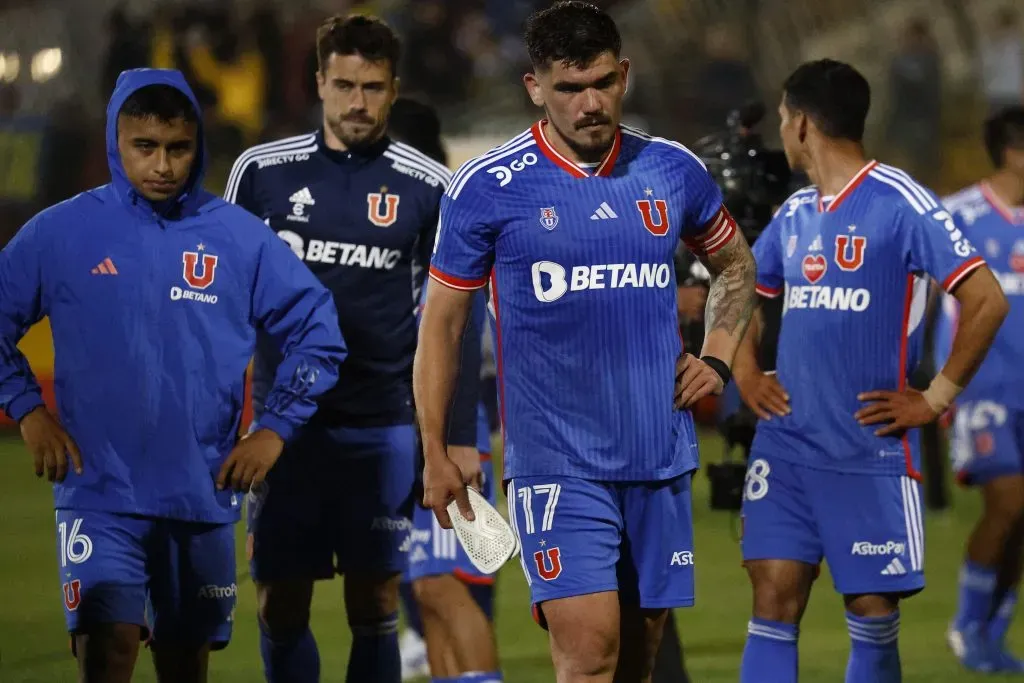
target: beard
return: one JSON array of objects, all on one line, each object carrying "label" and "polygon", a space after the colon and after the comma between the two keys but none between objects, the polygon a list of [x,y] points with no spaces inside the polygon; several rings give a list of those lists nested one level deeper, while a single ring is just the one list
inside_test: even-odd
[{"label": "beard", "polygon": [[[608,154],[614,143],[617,128],[609,116],[593,116],[575,123],[569,131],[563,131],[560,127],[555,126],[561,138],[584,163],[598,163]],[[553,123],[549,116],[549,122]]]},{"label": "beard", "polygon": [[349,149],[359,149],[371,145],[381,138],[386,126],[386,121],[377,121],[365,115],[349,115],[351,116],[328,119],[327,123],[334,135]]}]

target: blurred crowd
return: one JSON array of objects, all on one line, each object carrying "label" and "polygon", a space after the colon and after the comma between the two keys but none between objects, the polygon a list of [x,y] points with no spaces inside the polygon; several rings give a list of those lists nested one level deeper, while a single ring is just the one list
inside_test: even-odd
[{"label": "blurred crowd", "polygon": [[[173,67],[183,70],[205,105],[212,165],[208,178],[211,191],[218,191],[235,156],[248,145],[312,129],[318,124],[319,110],[315,82],[315,28],[327,14],[279,0],[257,0],[247,3],[188,1],[153,3],[153,14],[140,14],[139,6],[128,2],[108,14],[105,37],[95,42],[102,64],[92,83],[76,83],[73,96],[44,115],[20,109],[17,83],[0,85],[0,244],[33,211],[107,179],[100,108],[86,103],[105,101],[120,70],[142,66]],[[551,0],[341,0],[329,3],[331,12],[369,12],[385,18],[403,36],[402,91],[439,107],[446,135],[493,124],[496,133],[507,135],[509,119],[517,126],[534,114],[518,78],[529,67],[521,36],[525,17]],[[637,61],[626,102],[627,118],[659,134],[691,143],[699,136],[722,128],[729,112],[752,99],[763,99],[771,112],[779,89],[758,60],[756,21],[722,19],[706,22],[677,19],[682,0],[660,0],[654,26],[631,23],[629,18],[653,6],[638,0],[597,0],[622,19],[626,53]],[[942,124],[953,108],[945,90],[944,51],[936,39],[929,18],[913,18],[897,29],[900,38],[879,59],[888,61],[887,82],[874,82],[882,114],[879,139],[884,141],[887,160],[905,167],[929,184],[943,166]],[[1018,13],[1008,5],[972,28],[976,95],[987,110],[1024,98],[1024,26]],[[658,28],[666,40],[654,41]]]}]

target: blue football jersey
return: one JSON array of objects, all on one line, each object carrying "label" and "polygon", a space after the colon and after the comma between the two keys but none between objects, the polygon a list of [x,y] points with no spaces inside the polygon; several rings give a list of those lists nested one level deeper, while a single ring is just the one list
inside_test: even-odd
[{"label": "blue football jersey", "polygon": [[[1024,409],[1024,392],[1020,391],[1024,377],[1024,251],[1024,208],[1007,207],[984,182],[964,190],[943,201],[962,231],[983,253],[990,268],[1000,283],[1010,305],[1010,310],[978,371],[958,400],[964,402],[987,400],[1018,410]],[[936,358],[940,368],[949,356],[958,316],[958,301],[946,295],[943,299],[943,310],[936,334]]]},{"label": "blue football jersey", "polygon": [[790,395],[791,415],[758,423],[753,449],[810,466],[847,472],[920,476],[916,429],[901,437],[875,437],[876,426],[860,427],[853,415],[863,406],[857,395],[870,390],[903,390],[923,350],[923,318],[927,301],[927,274],[949,291],[984,262],[935,196],[897,169],[871,161],[834,197],[821,197],[814,186],[796,192],[783,205],[754,246],[760,295],[786,297],[778,346],[777,377]]},{"label": "blue football jersey", "polygon": [[468,290],[490,285],[505,451],[505,477],[560,475],[607,481],[652,481],[672,478],[697,467],[697,441],[691,414],[673,408],[675,365],[682,348],[678,330],[673,254],[679,239],[686,239],[693,249],[714,252],[736,235],[736,224],[724,209],[720,192],[699,159],[681,145],[622,126],[606,159],[593,169],[583,169],[559,154],[545,138],[545,121],[461,167],[442,198],[440,226],[430,276],[444,285]]}]

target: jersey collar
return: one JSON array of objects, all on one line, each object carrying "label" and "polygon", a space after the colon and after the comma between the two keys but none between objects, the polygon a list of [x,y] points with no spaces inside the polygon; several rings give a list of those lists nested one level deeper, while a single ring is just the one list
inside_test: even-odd
[{"label": "jersey collar", "polygon": [[988,203],[1006,220],[1010,223],[1016,225],[1020,225],[1024,224],[1024,207],[1010,207],[994,192],[986,181],[981,181],[979,185],[982,194]]},{"label": "jersey collar", "polygon": [[865,166],[852,177],[845,187],[833,197],[830,200],[826,207],[825,198],[820,196],[820,191],[819,189],[818,212],[831,212],[836,210],[839,206],[861,183],[868,174],[878,165],[877,161],[873,160],[868,162]]},{"label": "jersey collar", "polygon": [[545,127],[548,122],[545,118],[534,124],[531,129],[535,141],[542,153],[551,161],[574,177],[583,178],[594,176],[609,176],[613,169],[621,148],[621,129],[617,129],[612,147],[598,166],[592,171],[582,167],[573,162],[557,151],[549,141],[545,133]]},{"label": "jersey collar", "polygon": [[324,136],[324,132],[321,127],[316,134],[316,140],[319,151],[332,161],[343,164],[354,164],[359,165],[374,161],[381,156],[391,143],[390,138],[386,135],[367,147],[353,150],[341,151],[332,149],[327,146]]}]

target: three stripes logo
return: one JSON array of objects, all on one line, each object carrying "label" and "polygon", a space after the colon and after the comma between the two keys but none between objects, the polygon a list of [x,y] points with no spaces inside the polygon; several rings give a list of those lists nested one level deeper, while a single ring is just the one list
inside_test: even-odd
[{"label": "three stripes logo", "polygon": [[118,275],[118,272],[111,258],[107,257],[99,264],[90,271],[94,275]]},{"label": "three stripes logo", "polygon": [[899,558],[894,558],[887,566],[886,568],[881,571],[881,575],[886,576],[901,576],[907,574],[907,570]]},{"label": "three stripes logo", "polygon": [[602,220],[619,218],[618,216],[607,202],[602,202],[595,212],[590,216],[590,220]]}]

